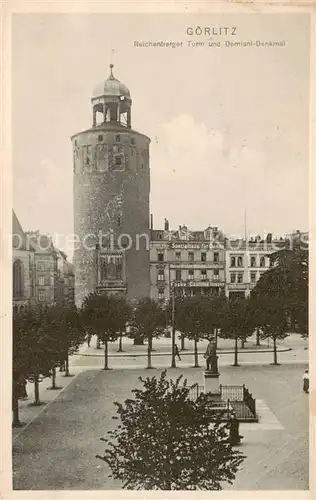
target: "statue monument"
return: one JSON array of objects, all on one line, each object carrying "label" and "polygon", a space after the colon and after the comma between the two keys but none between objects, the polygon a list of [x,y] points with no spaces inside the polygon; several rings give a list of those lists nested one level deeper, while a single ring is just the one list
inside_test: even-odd
[{"label": "statue monument", "polygon": [[204,388],[205,386],[204,392],[214,396],[217,398],[220,393],[219,382],[218,357],[216,353],[217,347],[217,343],[215,337],[209,340],[207,348],[205,352],[204,357],[206,361],[206,369],[204,372]]},{"label": "statue monument", "polygon": [[211,372],[213,374],[218,374],[218,357],[216,353],[216,340],[214,339],[213,341],[213,339],[209,341],[204,357],[206,360],[206,370]]}]

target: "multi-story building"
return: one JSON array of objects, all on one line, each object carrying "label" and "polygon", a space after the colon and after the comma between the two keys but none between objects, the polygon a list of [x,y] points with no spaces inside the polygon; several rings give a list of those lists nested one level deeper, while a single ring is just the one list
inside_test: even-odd
[{"label": "multi-story building", "polygon": [[80,241],[74,252],[75,278],[75,302],[80,306],[85,296],[94,291],[101,293],[123,293],[130,299],[149,295],[149,201],[150,183],[149,150],[150,139],[145,135],[132,129],[131,124],[131,108],[132,102],[129,89],[113,75],[113,64],[109,77],[95,88],[91,101],[93,114],[92,127],[72,136],[74,171],[74,232]]},{"label": "multi-story building", "polygon": [[286,240],[282,238],[276,239],[272,239],[272,234],[268,234],[265,239],[258,236],[246,240],[245,238],[236,239],[226,238],[226,283],[225,292],[227,297],[248,297],[263,273],[267,271],[271,265],[270,261],[269,254],[273,253],[284,247]]},{"label": "multi-story building", "polygon": [[31,231],[26,233],[28,240],[34,249],[35,251],[35,299],[39,304],[52,305],[55,303],[55,285],[57,277],[57,267],[58,253],[54,246],[51,238],[47,234],[42,234],[38,231]]},{"label": "multi-story building", "polygon": [[162,301],[167,301],[173,288],[176,295],[218,295],[225,290],[225,243],[223,235],[216,227],[210,227],[201,231],[191,231],[185,226],[179,226],[179,230],[169,230],[169,224],[166,219],[164,230],[151,230],[150,255],[150,297]]}]

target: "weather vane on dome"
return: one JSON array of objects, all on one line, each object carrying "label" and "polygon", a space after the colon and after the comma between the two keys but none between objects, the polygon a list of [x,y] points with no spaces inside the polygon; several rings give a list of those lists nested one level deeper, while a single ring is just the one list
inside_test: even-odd
[{"label": "weather vane on dome", "polygon": [[114,47],[113,49],[112,47],[110,58],[110,69],[111,73],[110,77],[114,77],[113,72],[114,65],[113,62],[115,51]]}]

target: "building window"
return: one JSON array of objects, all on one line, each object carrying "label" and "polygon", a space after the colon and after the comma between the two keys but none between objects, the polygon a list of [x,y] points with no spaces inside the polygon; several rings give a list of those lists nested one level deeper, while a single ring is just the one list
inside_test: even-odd
[{"label": "building window", "polygon": [[45,291],[39,291],[38,297],[39,301],[44,301],[45,299]]},{"label": "building window", "polygon": [[201,255],[201,260],[202,262],[206,262],[206,256],[207,256],[206,252],[202,252]]},{"label": "building window", "polygon": [[181,252],[175,252],[175,259],[178,261],[182,260],[181,259]]},{"label": "building window", "polygon": [[213,272],[213,276],[215,281],[218,281],[219,279],[219,269],[214,269]]},{"label": "building window", "polygon": [[214,252],[214,263],[218,263],[219,261],[219,253],[218,252]]},{"label": "building window", "polygon": [[237,259],[237,267],[243,267],[243,260],[241,256],[240,255]]},{"label": "building window", "polygon": [[38,261],[37,266],[38,271],[44,271],[45,269],[45,263],[43,262],[39,262]]},{"label": "building window", "polygon": [[206,269],[202,269],[201,272],[201,280],[206,280],[207,278],[207,271]]},{"label": "building window", "polygon": [[122,164],[122,160],[121,156],[116,156],[115,159],[115,165],[118,166]]},{"label": "building window", "polygon": [[256,283],[256,273],[250,273],[250,277],[251,283],[254,283],[252,284]]},{"label": "building window", "polygon": [[135,145],[135,139],[133,138],[131,138],[131,144],[134,145]]},{"label": "building window", "polygon": [[231,273],[230,276],[230,281],[231,283],[235,283],[236,281],[236,273]]},{"label": "building window", "polygon": [[45,278],[42,276],[40,276],[39,279],[39,284],[40,286],[44,286],[45,284]]},{"label": "building window", "polygon": [[179,269],[178,268],[175,272],[175,277],[176,281],[181,281],[181,270]]},{"label": "building window", "polygon": [[235,257],[231,257],[231,262],[230,267],[236,267],[236,258]]},{"label": "building window", "polygon": [[21,261],[20,260],[16,260],[13,264],[13,295],[15,298],[24,296],[23,295],[24,282],[23,277],[23,265]]},{"label": "building window", "polygon": [[75,140],[75,146],[77,146],[77,140]]},{"label": "building window", "polygon": [[265,257],[263,256],[261,257],[260,258],[260,267],[265,267]]},{"label": "building window", "polygon": [[164,253],[162,252],[158,252],[158,261],[162,262],[163,260],[164,262]]},{"label": "building window", "polygon": [[163,291],[159,291],[158,294],[158,300],[164,300],[165,296]]},{"label": "building window", "polygon": [[239,283],[243,283],[243,273],[238,273],[237,278],[237,282]]},{"label": "building window", "polygon": [[158,270],[158,279],[159,281],[163,281],[165,277],[164,276],[164,270]]},{"label": "building window", "polygon": [[188,252],[188,260],[192,262],[194,261],[194,252]]},{"label": "building window", "polygon": [[115,141],[118,142],[120,142],[120,136],[118,133],[115,137]]},{"label": "building window", "polygon": [[251,267],[256,267],[256,258],[255,256],[251,256],[250,268]]},{"label": "building window", "polygon": [[101,142],[103,141],[103,135],[99,135],[98,137],[98,141]]},{"label": "building window", "polygon": [[189,269],[188,272],[189,279],[193,279],[194,277],[194,271],[193,269]]},{"label": "building window", "polygon": [[118,215],[117,220],[117,225],[120,227],[122,224],[122,219],[120,215]]}]

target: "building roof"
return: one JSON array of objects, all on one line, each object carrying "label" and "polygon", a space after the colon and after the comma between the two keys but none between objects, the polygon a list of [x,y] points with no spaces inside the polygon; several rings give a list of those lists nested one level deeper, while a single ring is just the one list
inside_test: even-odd
[{"label": "building roof", "polygon": [[114,97],[125,97],[130,99],[130,92],[128,88],[116,78],[114,77],[113,72],[113,66],[111,63],[110,68],[110,74],[108,78],[104,81],[95,87],[93,94],[93,98],[101,97],[105,96]]},{"label": "building roof", "polygon": [[12,212],[12,248],[15,249],[26,250],[26,239],[27,241],[26,235],[23,230],[22,227],[14,210]]}]

